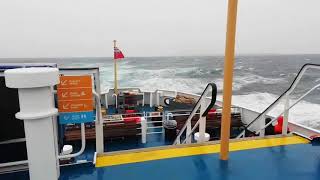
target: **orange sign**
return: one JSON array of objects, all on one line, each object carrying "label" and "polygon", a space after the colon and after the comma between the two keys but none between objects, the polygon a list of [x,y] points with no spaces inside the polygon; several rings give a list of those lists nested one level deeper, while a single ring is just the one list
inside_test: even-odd
[{"label": "orange sign", "polygon": [[58,85],[58,89],[61,88],[74,88],[87,87],[91,87],[92,89],[92,81],[91,76],[87,75],[85,76],[60,76],[60,84]]},{"label": "orange sign", "polygon": [[92,80],[90,75],[85,75],[87,76],[61,76],[60,79],[60,83],[57,87],[58,102],[58,106],[59,112],[76,112],[93,111],[93,103],[92,84]]},{"label": "orange sign", "polygon": [[64,89],[58,88],[57,92],[59,100],[72,100],[87,99],[91,99],[92,97],[92,89],[90,88],[80,88],[74,89],[76,88],[68,89]]},{"label": "orange sign", "polygon": [[88,99],[90,100],[78,100],[64,101],[60,101],[58,102],[59,112],[75,112],[92,111],[93,109],[93,103],[92,99]]}]

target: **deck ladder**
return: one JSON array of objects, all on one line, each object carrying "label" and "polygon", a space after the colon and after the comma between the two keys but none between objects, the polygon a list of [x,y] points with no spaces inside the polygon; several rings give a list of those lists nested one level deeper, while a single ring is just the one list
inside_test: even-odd
[{"label": "deck ladder", "polygon": [[[174,145],[177,144],[191,143],[192,136],[191,136],[197,127],[199,126],[200,140],[200,142],[204,141],[206,125],[206,117],[209,111],[214,105],[216,101],[217,87],[214,83],[209,83],[206,87],[202,94],[199,98],[187,120],[183,127],[180,131],[177,137],[174,142]],[[192,126],[192,120],[194,116],[197,112],[200,107],[200,117],[199,119],[194,126],[193,128]],[[212,94],[211,100],[209,104],[208,106],[207,99],[208,101],[207,95],[211,92]],[[185,137],[183,140],[182,138],[185,133]]]}]

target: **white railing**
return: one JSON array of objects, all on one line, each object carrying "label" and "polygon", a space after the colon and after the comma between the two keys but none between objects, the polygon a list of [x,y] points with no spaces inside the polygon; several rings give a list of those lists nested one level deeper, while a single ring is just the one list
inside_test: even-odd
[{"label": "white railing", "polygon": [[[176,144],[187,143],[191,143],[191,136],[193,132],[198,126],[200,123],[199,131],[201,131],[200,134],[200,142],[202,138],[203,140],[205,135],[206,116],[211,108],[212,108],[216,100],[217,86],[213,83],[209,83],[206,87],[192,111],[183,127],[180,131],[175,141],[174,140],[174,145]],[[200,117],[193,128],[191,127],[192,125],[191,123],[192,119],[197,112],[200,107]],[[208,93],[210,92],[210,86],[212,91],[211,103],[207,106],[207,101],[206,103]],[[186,131],[186,135],[185,139],[181,142],[181,138],[185,131]]]},{"label": "white railing", "polygon": [[316,64],[306,64],[302,66],[302,67],[291,85],[281,96],[268,107],[251,122],[246,126],[245,130],[244,130],[236,137],[238,138],[245,137],[245,131],[251,127],[252,127],[254,123],[262,121],[264,121],[267,114],[274,108],[283,100],[285,100],[285,104],[284,109],[280,115],[273,119],[263,127],[256,131],[256,134],[263,133],[265,128],[275,121],[281,116],[284,115],[284,118],[282,130],[282,134],[287,134],[289,110],[293,107],[299,102],[306,96],[319,87],[320,87],[320,83],[312,88],[295,101],[290,107],[290,104],[289,99],[292,92],[293,92],[303,76],[308,69],[320,69],[320,65]]},{"label": "white railing", "polygon": [[[80,155],[84,152],[86,145],[85,131],[85,127],[84,123],[81,123],[81,147],[79,151],[78,152],[66,155],[62,155],[62,153],[59,153],[61,154],[57,156],[58,161],[60,159],[71,158],[76,157]],[[96,120],[94,120],[98,123],[101,123],[101,114],[100,95],[94,90],[93,89],[93,94],[96,100],[95,102],[96,104]],[[4,163],[0,163],[0,168],[15,166],[22,165],[26,165],[28,164],[28,160],[24,160],[20,161],[17,161]],[[25,138],[22,139],[18,141],[12,141],[3,142],[2,144],[22,142],[25,141]],[[55,94],[58,92],[55,90],[53,90],[53,93]],[[55,136],[58,137],[58,135],[55,130]],[[103,147],[103,139],[101,140],[102,144],[101,146]],[[99,143],[98,141],[97,144]]]}]

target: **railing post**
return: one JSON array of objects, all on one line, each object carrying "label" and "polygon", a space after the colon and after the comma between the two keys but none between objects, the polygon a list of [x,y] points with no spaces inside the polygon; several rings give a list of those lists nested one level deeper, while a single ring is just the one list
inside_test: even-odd
[{"label": "railing post", "polygon": [[146,142],[147,130],[147,119],[144,117],[142,117],[141,120],[141,139],[143,144],[147,143]]},{"label": "railing post", "polygon": [[95,94],[96,110],[96,119],[95,124],[96,142],[96,152],[99,153],[103,153],[104,151],[104,143],[103,126],[103,120],[101,112],[101,102],[99,94],[94,91],[93,92],[94,96]]},{"label": "railing post", "polygon": [[191,120],[188,122],[186,132],[186,143],[189,144],[191,143],[191,136],[192,138],[191,134],[192,126],[191,128],[192,121],[192,117]]},{"label": "railing post", "polygon": [[160,104],[160,96],[162,96],[163,92],[161,91],[156,91],[156,105],[159,106]]},{"label": "railing post", "polygon": [[150,92],[150,105],[148,106],[152,107],[153,105],[152,99],[153,100],[152,92]]},{"label": "railing post", "polygon": [[179,137],[176,142],[176,144],[181,144],[181,140],[180,137]]},{"label": "railing post", "polygon": [[202,98],[200,103],[201,103],[200,109],[199,122],[199,142],[203,142],[205,141],[206,125],[206,116],[202,117],[202,115],[205,111],[207,107],[206,98],[204,98],[206,97]]},{"label": "railing post", "polygon": [[57,180],[59,176],[59,166],[57,150],[55,142],[55,135],[53,125],[54,116],[58,115],[58,111],[54,106],[54,95],[52,86],[53,86],[59,83],[59,70],[56,68],[21,68],[17,69],[6,70],[5,73],[6,86],[10,88],[18,88],[20,111],[16,114],[16,118],[24,121],[24,125],[26,140],[30,180]]},{"label": "railing post", "polygon": [[144,108],[145,100],[145,92],[143,92],[142,107],[143,106]]},{"label": "railing post", "polygon": [[118,108],[117,95],[118,94],[114,94],[111,96],[115,97],[115,107]]},{"label": "railing post", "polygon": [[259,125],[260,125],[259,128],[260,130],[262,128],[264,129],[261,130],[259,134],[261,136],[259,137],[264,137],[265,135],[265,128],[262,127],[264,127],[266,125],[265,120],[266,114],[263,114],[261,117]]},{"label": "railing post", "polygon": [[288,123],[289,115],[289,106],[290,108],[289,96],[290,95],[286,94],[284,108],[284,114],[283,123],[282,130],[282,134],[285,135],[287,134]]}]

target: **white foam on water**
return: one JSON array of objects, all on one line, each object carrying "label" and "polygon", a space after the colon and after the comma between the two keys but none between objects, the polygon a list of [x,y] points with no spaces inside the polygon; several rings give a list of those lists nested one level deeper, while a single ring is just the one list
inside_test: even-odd
[{"label": "white foam on water", "polygon": [[[185,73],[194,73],[200,69],[193,67],[182,68],[176,69],[177,68],[155,69],[138,69],[134,66],[128,64],[125,66],[121,66],[121,70],[119,73],[120,87],[137,87],[147,91],[153,91],[157,89],[162,89],[180,91],[188,93],[199,93],[203,91],[209,80],[198,78],[188,78],[182,77],[178,74]],[[311,103],[304,101],[300,101],[295,107],[291,109],[289,119],[292,121],[314,128],[320,128],[320,105]],[[246,95],[234,95],[232,104],[256,111],[261,112],[277,99],[278,96],[267,93],[258,92]],[[234,90],[239,90],[246,85],[254,83],[265,84],[278,84],[286,80],[283,78],[267,78],[249,73],[242,76],[235,76],[233,86]],[[113,67],[101,67],[102,83],[103,90],[113,87]],[[269,115],[278,116],[283,110],[283,104],[276,107]],[[218,90],[222,90],[223,86],[223,78],[213,79],[213,81],[217,84]],[[218,98],[222,99],[220,94]]]},{"label": "white foam on water", "polygon": [[239,84],[241,85],[245,85],[255,83],[270,84],[274,84],[283,82],[285,80],[282,78],[266,78],[258,75],[250,74],[246,74],[248,75],[237,77],[236,76],[234,82]]},{"label": "white foam on water", "polygon": [[[208,82],[202,82],[201,79],[195,78],[185,78],[177,76],[176,74],[192,72],[197,71],[198,68],[194,67],[182,68],[178,69],[174,68],[158,69],[137,69],[131,66],[132,67],[126,67],[122,68],[119,72],[119,87],[137,87],[147,91],[153,91],[159,89],[163,89],[181,91],[193,93],[198,93],[203,91],[203,89]],[[102,70],[103,79],[102,77],[102,85],[103,91],[113,87],[113,69],[105,66]]]},{"label": "white foam on water", "polygon": [[197,93],[202,92],[205,87],[206,83],[202,83],[197,79],[193,79],[187,78],[189,79],[181,78],[170,79],[166,78],[151,78],[153,79],[149,79],[135,83],[144,90],[146,90],[153,91],[157,89],[162,89],[178,91],[194,93]]},{"label": "white foam on water", "polygon": [[[290,110],[289,117],[289,121],[295,122],[301,124],[317,129],[320,129],[320,105],[311,103],[305,101],[301,101],[295,106]],[[238,106],[242,107],[259,112],[261,112],[264,110],[278,98],[276,95],[267,93],[254,93],[246,95],[234,95],[232,98],[232,104]],[[274,110],[269,113],[273,116],[278,116],[285,109],[282,103],[276,106]],[[217,99],[221,101],[222,99],[222,95],[219,95]],[[291,100],[291,104],[296,100]]]},{"label": "white foam on water", "polygon": [[[261,76],[250,74],[248,74],[244,76],[235,76],[233,82],[233,90],[235,90],[235,91],[239,90],[243,87],[249,84],[255,83],[266,84],[274,84],[281,83],[285,81],[285,79],[281,78],[266,78]],[[223,79],[217,79],[213,82],[217,84],[219,90],[222,90],[223,86]]]},{"label": "white foam on water", "polygon": [[237,66],[235,67],[234,68],[234,69],[239,70],[240,70],[244,67],[242,66]]}]

